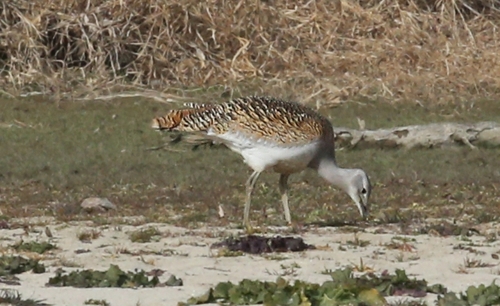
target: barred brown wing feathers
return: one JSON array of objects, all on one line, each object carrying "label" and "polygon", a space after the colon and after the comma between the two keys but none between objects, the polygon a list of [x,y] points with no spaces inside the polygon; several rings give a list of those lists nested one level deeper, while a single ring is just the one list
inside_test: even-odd
[{"label": "barred brown wing feathers", "polygon": [[231,113],[235,113],[235,119],[230,122],[230,130],[234,130],[247,135],[253,137],[282,144],[297,144],[305,143],[320,139],[333,140],[333,131],[329,121],[315,112],[311,109],[300,104],[266,97],[244,97],[232,101],[225,104]]},{"label": "barred brown wing feathers", "polygon": [[287,145],[291,144],[298,145],[321,139],[333,142],[333,130],[328,120],[309,108],[297,103],[289,102],[267,97],[255,97],[251,96],[236,99],[222,104],[187,104],[192,108],[171,111],[165,116],[154,119],[153,128],[192,132],[197,131],[211,131],[216,134],[222,134],[228,132],[238,133],[250,138],[273,142],[277,144]]},{"label": "barred brown wing feathers", "polygon": [[210,127],[222,132],[220,128],[227,125],[224,121],[231,120],[231,116],[227,114],[221,109],[221,105],[206,104],[203,106],[198,106],[193,108],[177,110],[172,110],[167,113],[167,115],[153,119],[153,123],[152,127],[158,129],[164,129],[189,132],[200,131],[207,131]]},{"label": "barred brown wing feathers", "polygon": [[172,130],[177,129],[182,122],[187,117],[193,113],[199,112],[199,109],[182,109],[180,110],[170,110],[166,115],[154,118],[152,125],[153,128],[163,130],[163,129]]}]

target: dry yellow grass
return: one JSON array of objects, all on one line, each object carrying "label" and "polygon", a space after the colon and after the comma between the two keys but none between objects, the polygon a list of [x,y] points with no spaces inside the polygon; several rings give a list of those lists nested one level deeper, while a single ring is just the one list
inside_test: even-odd
[{"label": "dry yellow grass", "polygon": [[17,0],[0,3],[0,54],[1,84],[6,92],[14,95],[28,91],[56,92],[108,90],[115,85],[124,84],[162,88],[223,85],[233,88],[256,80],[262,92],[292,96],[305,102],[313,100],[332,103],[355,97],[383,98],[389,101],[418,101],[422,103],[442,103],[492,95],[500,86],[499,10],[493,0],[443,0],[355,1],[341,0],[296,1],[278,0],[258,1],[131,0],[110,1],[42,0],[38,1]]}]

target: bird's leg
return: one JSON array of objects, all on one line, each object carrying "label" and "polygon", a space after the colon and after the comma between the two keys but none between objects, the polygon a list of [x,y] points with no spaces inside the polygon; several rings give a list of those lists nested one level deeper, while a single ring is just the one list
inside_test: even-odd
[{"label": "bird's leg", "polygon": [[281,174],[280,177],[279,183],[279,187],[281,195],[281,198],[283,206],[285,217],[286,220],[288,224],[291,224],[291,219],[289,207],[288,202],[288,197],[287,193],[288,189],[288,185],[287,183],[289,176],[288,174]]},{"label": "bird's leg", "polygon": [[251,199],[251,195],[255,184],[261,172],[257,171],[254,171],[250,176],[247,181],[246,184],[246,198],[244,210],[244,225],[248,232],[249,228],[250,230],[249,216]]}]

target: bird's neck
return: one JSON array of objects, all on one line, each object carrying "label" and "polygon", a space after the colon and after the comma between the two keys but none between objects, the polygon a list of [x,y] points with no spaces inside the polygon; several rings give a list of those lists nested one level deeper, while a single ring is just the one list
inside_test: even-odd
[{"label": "bird's neck", "polygon": [[348,187],[349,181],[353,173],[353,169],[347,169],[337,166],[334,156],[326,155],[321,157],[318,162],[317,167],[317,171],[319,175],[332,184],[346,191]]}]

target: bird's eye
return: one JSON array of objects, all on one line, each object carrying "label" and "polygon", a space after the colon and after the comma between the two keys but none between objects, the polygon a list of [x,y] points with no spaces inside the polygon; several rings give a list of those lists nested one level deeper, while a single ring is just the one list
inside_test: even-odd
[{"label": "bird's eye", "polygon": [[361,191],[361,194],[366,194],[367,192],[367,191],[364,187]]}]

